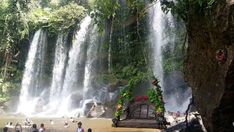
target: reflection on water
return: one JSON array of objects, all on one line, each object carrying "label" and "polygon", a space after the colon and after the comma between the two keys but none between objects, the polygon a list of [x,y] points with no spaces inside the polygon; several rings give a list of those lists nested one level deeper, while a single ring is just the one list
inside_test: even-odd
[{"label": "reflection on water", "polygon": [[[84,128],[86,132],[88,128],[92,128],[93,132],[160,132],[160,130],[153,129],[149,129],[131,128],[114,128],[110,125],[112,124],[111,119],[100,119],[80,118],[74,118],[75,120],[80,121],[83,123],[83,128]],[[75,132],[77,127],[77,124],[71,122],[70,117],[66,117],[62,118],[63,117],[59,118],[31,118],[32,122],[37,124],[38,128],[42,122],[43,123],[44,123],[47,130],[46,132]],[[12,116],[2,117],[1,115],[0,120],[0,132],[2,132],[2,128],[6,125],[4,124],[8,122],[13,122],[14,125],[18,122],[23,125],[25,120],[25,118],[21,117],[16,117]],[[67,121],[69,125],[68,129],[64,127],[64,122]],[[30,128],[25,128],[23,132],[30,132]],[[53,120],[53,124],[51,124],[50,120]],[[13,129],[8,132],[14,132]]]}]

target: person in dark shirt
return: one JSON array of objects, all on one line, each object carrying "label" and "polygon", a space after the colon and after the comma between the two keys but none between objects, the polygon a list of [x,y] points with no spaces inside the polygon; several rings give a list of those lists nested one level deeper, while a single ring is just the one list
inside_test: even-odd
[{"label": "person in dark shirt", "polygon": [[90,128],[86,131],[88,132],[92,132],[92,129]]},{"label": "person in dark shirt", "polygon": [[22,132],[22,126],[18,123],[16,123],[15,130],[17,132]]},{"label": "person in dark shirt", "polygon": [[3,130],[3,132],[8,132],[8,128],[6,127],[4,127]]},{"label": "person in dark shirt", "polygon": [[33,123],[31,132],[38,132],[37,126],[38,125],[34,124]]}]

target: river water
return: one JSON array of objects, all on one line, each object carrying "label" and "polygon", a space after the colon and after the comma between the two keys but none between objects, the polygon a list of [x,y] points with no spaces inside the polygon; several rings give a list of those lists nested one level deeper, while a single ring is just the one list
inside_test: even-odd
[{"label": "river water", "polygon": [[[82,125],[86,132],[88,128],[91,128],[93,132],[160,132],[160,130],[154,129],[134,128],[115,128],[111,126],[113,124],[112,123],[111,119],[105,119],[97,118],[99,119],[89,118],[74,118],[75,120],[80,121],[84,124]],[[73,123],[71,122],[69,117],[53,118],[47,118],[49,117],[42,118],[38,118],[34,117],[29,119],[33,121],[32,122],[38,125],[38,128],[41,123],[44,123],[47,130],[46,132],[75,132],[77,127],[77,123]],[[0,116],[0,132],[2,132],[2,128],[6,125],[4,124],[8,122],[13,122],[13,124],[14,126],[17,122],[21,124],[24,124],[25,119],[24,117],[8,116]],[[64,127],[64,122],[67,121],[69,125],[68,129]],[[22,131],[25,132],[30,132],[30,128],[26,128]],[[52,125],[50,120],[54,121]],[[10,132],[14,132],[12,128],[10,131]]]}]

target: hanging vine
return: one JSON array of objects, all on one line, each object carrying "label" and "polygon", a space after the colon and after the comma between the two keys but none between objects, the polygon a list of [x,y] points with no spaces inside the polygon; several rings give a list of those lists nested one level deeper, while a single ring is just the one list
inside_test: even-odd
[{"label": "hanging vine", "polygon": [[156,115],[159,116],[164,116],[165,109],[164,104],[162,91],[160,85],[158,83],[160,82],[155,78],[152,83],[155,87],[153,88],[148,89],[148,92],[147,92],[150,103],[154,104],[155,108],[155,110],[154,110]]}]

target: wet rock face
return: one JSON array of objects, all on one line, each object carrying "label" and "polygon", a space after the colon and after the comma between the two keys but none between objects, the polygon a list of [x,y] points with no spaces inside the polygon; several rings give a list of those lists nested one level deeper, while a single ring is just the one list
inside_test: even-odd
[{"label": "wet rock face", "polygon": [[[234,96],[234,30],[234,6],[228,3],[224,0],[220,0],[213,13],[210,17],[191,14],[189,19],[188,28],[189,43],[187,53],[187,59],[185,63],[185,77],[189,84],[192,88],[193,94],[195,100],[195,104],[199,112],[202,116],[204,124],[209,131],[232,131],[233,127],[232,123],[234,118],[234,102],[233,104]],[[216,54],[218,49],[223,49],[227,50],[227,59],[224,63],[220,63],[216,58]]]}]

